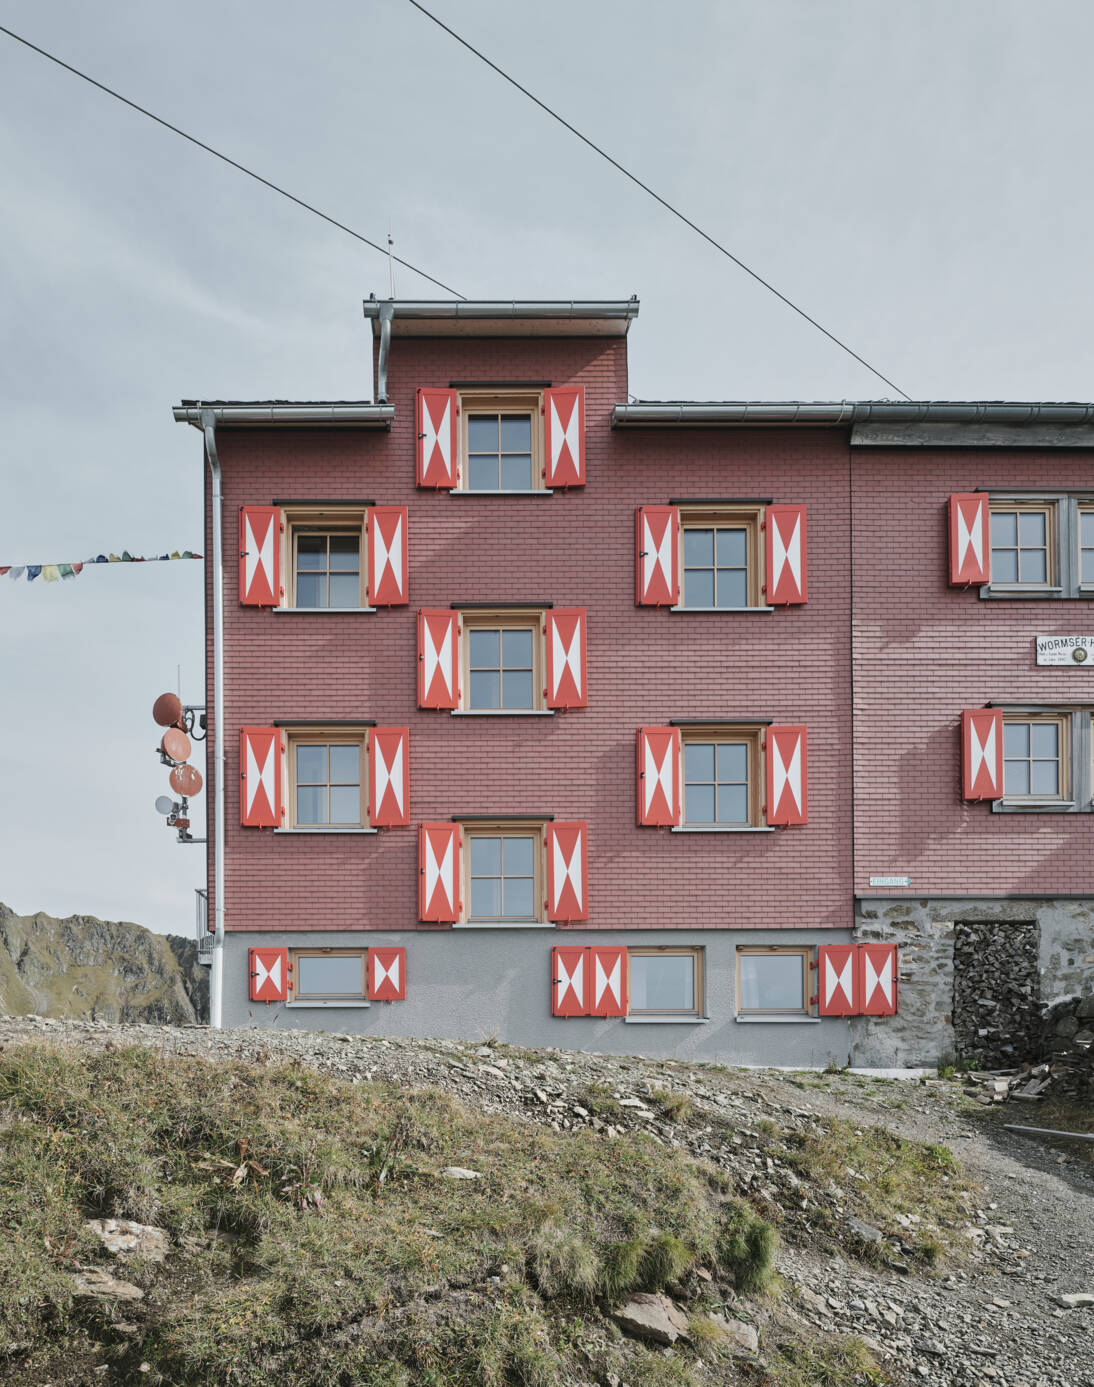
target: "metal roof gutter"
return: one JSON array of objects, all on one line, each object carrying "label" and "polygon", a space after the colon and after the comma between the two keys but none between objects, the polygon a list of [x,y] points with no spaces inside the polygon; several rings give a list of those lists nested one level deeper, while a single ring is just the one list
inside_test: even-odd
[{"label": "metal roof gutter", "polygon": [[639,303],[636,297],[622,301],[489,301],[445,300],[441,301],[381,300],[370,299],[363,302],[364,317],[375,321],[382,319],[384,307],[393,308],[395,319],[451,319],[470,320],[493,319],[521,319],[538,320],[583,319],[618,320],[627,323],[638,315]]},{"label": "metal roof gutter", "polygon": [[647,402],[615,404],[612,414],[612,427],[630,427],[767,425],[836,426],[864,423],[909,424],[925,423],[1026,425],[1031,424],[1074,425],[1094,423],[1094,403],[978,402],[896,402],[881,401],[791,402]]},{"label": "metal roof gutter", "polygon": [[269,425],[282,426],[302,425],[376,427],[388,428],[395,417],[394,405],[365,403],[225,402],[206,404],[199,402],[185,402],[172,408],[175,422],[183,422],[202,428],[203,415],[211,413],[217,427]]}]

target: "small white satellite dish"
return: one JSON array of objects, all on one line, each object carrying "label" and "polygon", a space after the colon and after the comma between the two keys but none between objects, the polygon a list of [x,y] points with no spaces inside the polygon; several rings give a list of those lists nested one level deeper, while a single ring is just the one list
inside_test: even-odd
[{"label": "small white satellite dish", "polygon": [[170,815],[176,807],[175,802],[170,796],[162,795],[155,800],[155,808],[157,812],[165,816]]}]

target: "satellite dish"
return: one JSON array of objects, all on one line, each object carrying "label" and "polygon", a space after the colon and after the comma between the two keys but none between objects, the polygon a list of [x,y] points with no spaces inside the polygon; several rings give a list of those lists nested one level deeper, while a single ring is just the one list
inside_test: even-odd
[{"label": "satellite dish", "polygon": [[169,777],[169,783],[176,792],[184,796],[196,795],[202,788],[202,778],[199,772],[193,767],[187,764],[183,764],[173,768]]},{"label": "satellite dish", "polygon": [[162,795],[155,800],[155,810],[162,815],[167,816],[171,814],[175,807],[175,802],[170,796]]},{"label": "satellite dish", "polygon": [[187,735],[177,727],[171,726],[165,731],[160,744],[160,751],[172,760],[178,762],[185,762],[191,753],[191,742]]},{"label": "satellite dish", "polygon": [[182,717],[183,709],[181,702],[178,696],[172,693],[164,693],[156,699],[153,709],[153,717],[156,723],[165,727],[179,725]]}]

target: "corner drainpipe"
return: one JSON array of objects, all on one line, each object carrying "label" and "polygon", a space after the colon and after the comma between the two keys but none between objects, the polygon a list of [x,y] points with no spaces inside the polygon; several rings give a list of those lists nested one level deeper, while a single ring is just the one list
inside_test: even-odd
[{"label": "corner drainpipe", "polygon": [[380,306],[379,316],[380,320],[380,340],[377,367],[376,403],[386,403],[388,398],[387,391],[387,366],[391,335],[391,328],[395,310],[394,302],[382,302]]},{"label": "corner drainpipe", "polygon": [[210,1025],[214,1030],[222,1028],[223,964],[225,907],[224,900],[225,850],[225,774],[223,637],[224,633],[221,469],[215,438],[215,411],[209,407],[201,410],[201,421],[211,476],[213,572],[214,727],[215,731],[214,873],[215,924],[210,982]]}]

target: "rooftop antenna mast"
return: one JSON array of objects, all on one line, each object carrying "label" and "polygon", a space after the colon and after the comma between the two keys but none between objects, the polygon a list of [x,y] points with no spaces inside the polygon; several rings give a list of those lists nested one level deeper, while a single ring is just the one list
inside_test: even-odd
[{"label": "rooftop antenna mast", "polygon": [[394,268],[393,249],[394,243],[391,230],[391,222],[389,218],[389,228],[387,237],[390,289],[390,296],[393,301],[396,297]]}]

